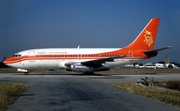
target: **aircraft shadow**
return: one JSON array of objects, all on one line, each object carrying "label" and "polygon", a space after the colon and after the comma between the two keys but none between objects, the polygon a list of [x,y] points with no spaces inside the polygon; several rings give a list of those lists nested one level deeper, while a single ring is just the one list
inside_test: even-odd
[{"label": "aircraft shadow", "polygon": [[[88,74],[76,73],[30,73],[27,75],[25,76],[32,75],[59,75],[59,76],[63,75],[61,76],[65,75],[78,76],[110,76],[113,74],[95,74],[97,73],[92,74]],[[25,75],[22,73],[18,73],[20,74],[15,74],[18,75]]]}]

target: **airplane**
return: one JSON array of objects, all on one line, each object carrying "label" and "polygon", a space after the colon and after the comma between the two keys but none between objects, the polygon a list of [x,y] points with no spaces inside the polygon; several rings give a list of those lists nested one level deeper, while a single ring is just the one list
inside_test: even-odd
[{"label": "airplane", "polygon": [[158,54],[159,51],[162,51],[173,47],[174,46],[169,46],[161,48],[155,49],[154,48],[155,41],[159,23],[160,22],[160,18],[152,18],[149,22],[136,38],[132,43],[122,48],[80,48],[80,45],[76,48],[53,48],[33,49],[27,50],[16,53],[12,56],[8,58],[3,61],[4,63],[5,64],[11,67],[16,68],[21,72],[24,72],[25,75],[28,75],[28,70],[31,69],[65,69],[68,71],[80,72],[84,74],[91,73],[93,73],[97,71],[106,71],[113,67],[116,67],[128,64],[136,63],[141,61],[147,59],[154,57]]}]

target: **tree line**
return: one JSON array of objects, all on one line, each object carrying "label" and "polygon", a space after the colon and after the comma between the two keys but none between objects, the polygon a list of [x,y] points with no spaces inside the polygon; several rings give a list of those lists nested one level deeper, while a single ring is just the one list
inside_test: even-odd
[{"label": "tree line", "polygon": [[0,68],[10,68],[2,62],[0,62]]},{"label": "tree line", "polygon": [[0,63],[0,68],[8,68],[10,67],[6,65],[2,62],[7,58],[5,56],[4,58]]}]

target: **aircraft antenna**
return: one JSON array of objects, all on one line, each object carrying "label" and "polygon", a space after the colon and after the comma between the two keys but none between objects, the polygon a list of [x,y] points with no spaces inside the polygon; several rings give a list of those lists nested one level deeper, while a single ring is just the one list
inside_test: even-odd
[{"label": "aircraft antenna", "polygon": [[79,49],[80,47],[81,46],[76,47]]}]

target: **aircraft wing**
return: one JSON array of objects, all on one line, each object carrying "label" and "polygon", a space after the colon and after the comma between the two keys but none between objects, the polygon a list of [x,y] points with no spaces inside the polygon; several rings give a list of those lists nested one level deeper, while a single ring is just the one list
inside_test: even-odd
[{"label": "aircraft wing", "polygon": [[173,48],[173,46],[166,46],[168,47],[158,48],[159,49],[147,50],[143,52],[147,54],[153,53],[156,53],[160,51],[162,51],[168,49]]},{"label": "aircraft wing", "polygon": [[122,56],[117,56],[105,58],[94,60],[82,62],[80,63],[88,67],[98,67],[102,66],[102,63],[113,61],[115,60],[113,59],[117,59],[127,57],[124,55],[120,55]]},{"label": "aircraft wing", "polygon": [[[99,67],[103,65],[101,64],[109,61],[114,61],[114,59],[123,58],[127,56],[123,55],[120,55],[122,56],[117,56],[105,58],[94,60],[86,61],[82,62],[79,63],[83,65],[84,65],[88,67]],[[69,62],[65,64],[65,66],[69,67],[74,64],[78,64],[79,62]]]}]

